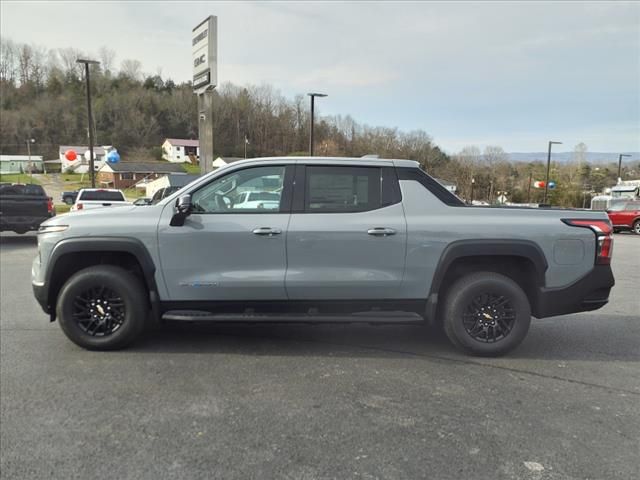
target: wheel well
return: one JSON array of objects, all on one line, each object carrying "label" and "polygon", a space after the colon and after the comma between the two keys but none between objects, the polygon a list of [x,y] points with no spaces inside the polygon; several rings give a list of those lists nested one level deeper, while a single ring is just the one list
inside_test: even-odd
[{"label": "wheel well", "polygon": [[494,272],[507,276],[518,284],[527,295],[532,311],[537,307],[538,288],[542,279],[538,279],[539,273],[534,264],[529,258],[509,255],[489,255],[487,256],[466,256],[455,259],[449,266],[438,289],[438,305],[437,318],[440,318],[440,310],[443,306],[449,288],[460,278],[471,273],[482,271]]},{"label": "wheel well", "polygon": [[72,275],[85,268],[98,265],[109,265],[118,266],[132,273],[139,278],[148,292],[149,286],[140,263],[134,255],[128,252],[116,251],[84,251],[67,253],[59,257],[54,266],[49,282],[50,288],[48,298],[48,302],[54,311],[58,295],[62,287]]}]

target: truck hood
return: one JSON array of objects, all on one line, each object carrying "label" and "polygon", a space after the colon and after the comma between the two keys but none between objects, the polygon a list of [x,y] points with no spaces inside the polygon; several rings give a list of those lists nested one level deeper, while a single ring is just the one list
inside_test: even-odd
[{"label": "truck hood", "polygon": [[122,225],[129,224],[137,218],[155,216],[159,217],[162,209],[160,205],[148,206],[141,206],[127,205],[129,206],[109,207],[76,211],[58,215],[42,223],[43,226],[62,225],[67,225],[71,227],[76,225],[81,226],[95,224],[104,227],[110,224],[116,227]]}]

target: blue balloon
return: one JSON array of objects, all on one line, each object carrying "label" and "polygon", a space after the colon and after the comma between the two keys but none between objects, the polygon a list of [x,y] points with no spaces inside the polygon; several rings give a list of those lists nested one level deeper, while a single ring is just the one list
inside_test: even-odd
[{"label": "blue balloon", "polygon": [[116,163],[120,161],[120,156],[117,150],[111,150],[107,155],[107,161],[110,163]]},{"label": "blue balloon", "polygon": [[548,188],[551,189],[555,189],[556,187],[556,183],[552,181],[549,181]]}]

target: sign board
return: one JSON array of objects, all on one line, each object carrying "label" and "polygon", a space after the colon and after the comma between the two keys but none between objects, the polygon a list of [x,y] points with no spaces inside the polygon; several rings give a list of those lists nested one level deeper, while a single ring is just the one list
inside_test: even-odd
[{"label": "sign board", "polygon": [[192,53],[193,75],[193,86],[194,92],[199,94],[216,86],[217,82],[217,16],[210,16],[192,30]]}]

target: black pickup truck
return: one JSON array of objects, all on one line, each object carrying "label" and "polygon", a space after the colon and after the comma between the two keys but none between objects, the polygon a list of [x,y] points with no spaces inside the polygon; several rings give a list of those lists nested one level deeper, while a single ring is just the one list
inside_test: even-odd
[{"label": "black pickup truck", "polygon": [[0,184],[0,231],[13,231],[19,234],[23,234],[29,231],[38,229],[41,223],[55,215],[54,205],[51,197],[48,196],[40,185],[28,184],[5,184]]}]

